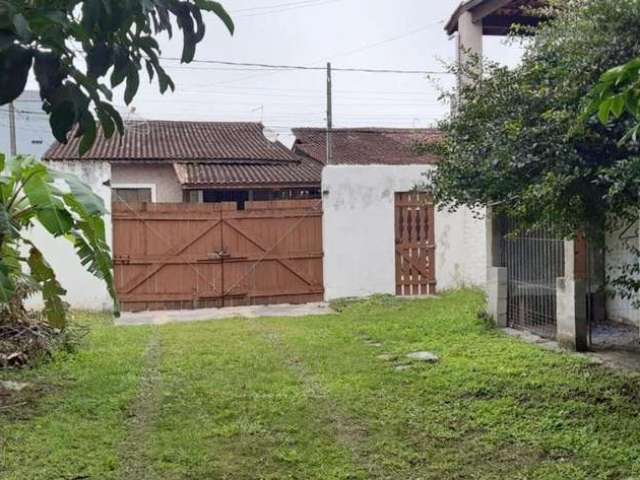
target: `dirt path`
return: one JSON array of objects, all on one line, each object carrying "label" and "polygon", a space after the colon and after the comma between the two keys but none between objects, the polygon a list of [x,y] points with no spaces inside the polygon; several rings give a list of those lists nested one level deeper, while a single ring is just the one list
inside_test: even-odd
[{"label": "dirt path", "polygon": [[162,348],[159,331],[155,329],[147,345],[144,360],[144,368],[138,389],[138,393],[129,410],[128,433],[119,450],[120,468],[120,479],[125,480],[155,480],[159,477],[154,474],[148,446],[149,435],[154,418],[159,414],[161,397],[161,376],[160,367],[162,355]]},{"label": "dirt path", "polygon": [[350,451],[354,463],[367,473],[367,478],[383,478],[383,469],[374,463],[366,447],[368,433],[366,427],[360,424],[346,413],[339,404],[334,401],[320,380],[288,347],[280,332],[275,327],[264,322],[254,321],[251,325],[252,330],[270,344],[274,352],[281,356],[284,364],[296,377],[303,386],[306,397],[314,403],[314,409],[321,425],[331,433],[337,443]]}]

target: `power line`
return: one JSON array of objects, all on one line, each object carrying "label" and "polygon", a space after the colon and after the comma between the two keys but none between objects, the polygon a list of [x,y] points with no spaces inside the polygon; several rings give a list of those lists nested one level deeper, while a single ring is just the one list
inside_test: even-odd
[{"label": "power line", "polygon": [[272,8],[274,9],[260,12],[237,15],[237,17],[256,17],[288,12],[301,9],[320,6],[337,3],[343,0],[325,0],[319,1],[315,0],[312,2],[297,2],[299,4],[288,7]]},{"label": "power line", "polygon": [[[323,71],[327,71],[325,67],[315,66],[276,64],[257,63],[245,62],[237,62],[217,60],[194,60],[190,63],[195,63],[221,65],[248,67],[252,67],[260,69],[279,70]],[[419,70],[382,68],[374,68],[336,67],[331,70],[345,72],[374,73],[397,74],[441,75],[453,75],[451,72],[445,71]],[[176,57],[161,57],[162,60],[173,61],[181,61],[181,59]]]},{"label": "power line", "polygon": [[291,7],[302,6],[310,4],[322,2],[327,0],[299,0],[299,1],[277,4],[267,5],[233,10],[233,14],[240,13],[249,12],[274,9],[286,7]]}]

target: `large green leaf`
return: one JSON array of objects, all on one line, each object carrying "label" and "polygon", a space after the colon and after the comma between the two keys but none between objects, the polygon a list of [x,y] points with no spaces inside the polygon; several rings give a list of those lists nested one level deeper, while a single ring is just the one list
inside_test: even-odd
[{"label": "large green leaf", "polygon": [[45,314],[49,323],[52,327],[61,329],[65,327],[66,319],[66,315],[64,303],[61,297],[67,293],[57,280],[55,273],[42,254],[35,246],[31,246],[30,252],[27,263],[29,265],[31,277],[41,286],[41,291],[45,306]]},{"label": "large green leaf", "polygon": [[52,178],[46,168],[43,164],[36,164],[25,171],[26,177],[23,183],[23,189],[25,194],[35,211],[39,221],[53,236],[59,236],[67,234],[73,228],[73,220],[70,214],[66,209],[61,199],[59,198],[60,192],[53,184]]},{"label": "large green leaf", "polygon": [[92,189],[77,176],[75,174],[50,170],[51,174],[54,178],[59,178],[65,181],[69,188],[71,194],[66,194],[62,197],[66,204],[72,208],[81,207],[83,210],[78,209],[75,211],[85,218],[95,215],[102,216],[107,212],[103,201],[101,197],[94,193]]},{"label": "large green leaf", "polygon": [[16,45],[14,45],[0,51],[0,105],[6,104],[16,99],[23,91],[27,81],[33,55],[31,51]]},{"label": "large green leaf", "polygon": [[232,35],[235,30],[235,26],[233,21],[231,17],[223,6],[219,2],[208,0],[195,0],[195,5],[201,9],[207,11],[213,12],[220,18],[227,28]]},{"label": "large green leaf", "polygon": [[138,69],[134,63],[130,63],[129,65],[126,83],[124,98],[126,104],[129,105],[133,100],[138,90],[140,81],[139,76]]}]

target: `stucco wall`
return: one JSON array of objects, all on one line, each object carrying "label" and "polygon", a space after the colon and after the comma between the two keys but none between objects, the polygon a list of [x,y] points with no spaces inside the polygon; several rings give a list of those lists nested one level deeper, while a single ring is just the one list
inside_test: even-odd
[{"label": "stucco wall", "polygon": [[[607,248],[605,253],[607,274],[614,276],[620,273],[617,267],[634,262],[634,257],[631,251],[629,250],[628,245],[640,246],[640,240],[638,237],[638,224],[636,227],[629,229],[626,233],[621,231],[608,233],[606,238]],[[640,311],[632,305],[632,301],[618,296],[607,299],[607,314],[609,319],[633,324],[640,325]]]},{"label": "stucco wall", "polygon": [[[32,240],[44,254],[56,273],[61,284],[68,291],[65,299],[74,309],[107,310],[112,309],[113,303],[103,283],[85,270],[76,255],[73,246],[68,240],[61,238],[54,239],[45,229],[37,225],[30,234]],[[110,165],[106,162],[75,161],[73,162],[53,162],[49,165],[56,170],[70,172],[76,174],[91,187],[93,191],[101,197],[109,209],[111,202],[111,192],[109,187],[103,184],[110,179]],[[105,218],[107,240],[111,246],[112,234],[111,215]],[[32,298],[29,303],[30,307],[37,308],[42,306],[42,298]]]},{"label": "stucco wall", "polygon": [[111,182],[114,187],[120,184],[124,184],[128,185],[135,184],[147,185],[152,184],[156,186],[156,196],[155,201],[161,203],[179,203],[183,201],[183,196],[181,187],[174,170],[172,164],[152,164],[136,165],[115,163],[111,165],[112,175]]},{"label": "stucco wall", "polygon": [[[426,180],[423,174],[432,167],[422,165],[396,166],[368,166],[332,166],[324,168],[322,176],[323,204],[323,231],[325,296],[327,300],[345,297],[360,297],[375,294],[395,294],[395,268],[394,193],[410,190]],[[466,285],[484,286],[486,279],[486,258],[484,221],[474,218],[470,211],[463,210],[452,213],[437,211],[435,219],[437,289],[444,290]]]}]

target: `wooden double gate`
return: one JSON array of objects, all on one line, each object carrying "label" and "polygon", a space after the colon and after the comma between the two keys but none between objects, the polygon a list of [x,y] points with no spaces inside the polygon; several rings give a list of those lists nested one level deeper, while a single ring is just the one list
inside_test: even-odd
[{"label": "wooden double gate", "polygon": [[322,213],[320,200],[303,201],[247,202],[243,211],[237,211],[235,203],[203,204],[141,204],[113,203],[114,273],[121,309],[127,311],[201,308],[257,304],[298,303],[321,301],[323,297],[322,244]]}]

